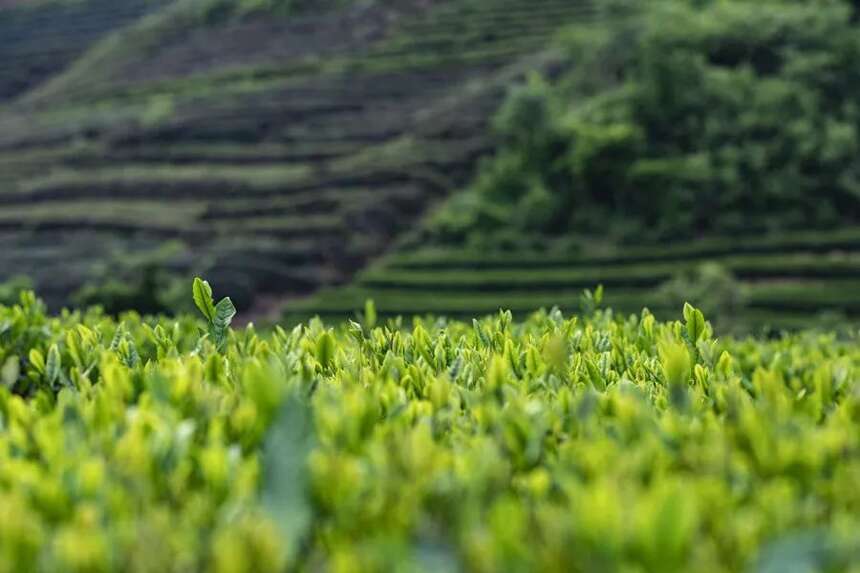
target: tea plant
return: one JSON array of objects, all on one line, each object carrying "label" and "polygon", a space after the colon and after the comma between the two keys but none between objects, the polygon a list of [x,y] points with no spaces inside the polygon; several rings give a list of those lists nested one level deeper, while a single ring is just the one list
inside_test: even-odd
[{"label": "tea plant", "polygon": [[130,313],[116,320],[91,310],[50,316],[30,292],[0,314],[0,571],[282,571],[286,570],[569,571],[827,571],[858,570],[860,518],[860,351],[856,339],[809,331],[772,340],[717,339],[701,311],[686,305],[679,321],[660,323],[648,312],[624,317],[598,308],[600,294],[584,298],[583,316],[564,317],[558,311],[540,312],[519,323],[508,312],[469,323],[423,320],[380,323],[370,302],[362,320],[331,328],[316,320],[289,331],[231,330],[232,306],[227,298],[215,304],[209,284],[197,279],[192,297],[206,320],[145,318]]}]

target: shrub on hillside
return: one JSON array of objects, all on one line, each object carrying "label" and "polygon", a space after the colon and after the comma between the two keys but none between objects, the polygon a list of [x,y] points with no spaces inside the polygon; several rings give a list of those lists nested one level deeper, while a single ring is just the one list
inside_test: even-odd
[{"label": "shrub on hillside", "polygon": [[25,276],[13,276],[8,280],[0,283],[0,305],[11,305],[18,301],[21,293],[33,288],[32,280]]},{"label": "shrub on hillside", "polygon": [[[479,228],[489,203],[500,222],[533,232],[603,231],[606,219],[618,220],[631,236],[657,238],[691,236],[701,231],[726,233],[827,226],[855,220],[860,214],[860,78],[860,38],[847,3],[831,1],[812,3],[744,1],[701,3],[651,2],[631,17],[610,19],[603,29],[576,30],[568,37],[573,70],[552,85],[535,78],[512,92],[495,121],[501,147],[497,157],[484,165],[472,191],[480,199],[458,217]],[[436,227],[436,235],[445,239],[443,229]]]},{"label": "shrub on hillside", "polygon": [[681,272],[659,287],[657,294],[658,300],[668,308],[675,308],[689,301],[711,316],[717,316],[724,320],[731,320],[746,305],[748,296],[743,284],[736,280],[732,273],[717,263],[705,263],[690,271]]},{"label": "shrub on hillside", "polygon": [[73,301],[77,306],[88,307],[97,306],[102,308],[105,313],[116,316],[124,312],[133,310],[145,315],[150,314],[172,314],[176,312],[189,310],[184,284],[170,269],[170,262],[180,253],[181,245],[174,243],[168,243],[157,249],[136,254],[120,252],[106,262],[97,264],[93,267],[90,279],[71,296]]}]

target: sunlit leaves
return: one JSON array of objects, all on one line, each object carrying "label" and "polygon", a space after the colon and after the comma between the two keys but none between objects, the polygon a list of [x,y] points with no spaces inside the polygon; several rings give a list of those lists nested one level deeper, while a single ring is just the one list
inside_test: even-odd
[{"label": "sunlit leaves", "polygon": [[18,357],[12,356],[7,359],[0,369],[0,384],[10,388],[14,386],[18,380],[20,373],[20,363]]},{"label": "sunlit leaves", "polygon": [[324,369],[329,369],[333,363],[336,350],[336,343],[334,337],[330,332],[326,331],[320,335],[316,342],[315,349],[316,358],[320,365]]},{"label": "sunlit leaves", "polygon": [[55,344],[50,347],[45,365],[45,375],[48,381],[51,385],[55,385],[60,381],[62,374],[62,370],[61,357],[58,346]]},{"label": "sunlit leaves", "polygon": [[699,310],[686,303],[684,306],[683,313],[686,324],[685,323],[686,332],[690,341],[694,344],[700,340],[705,334],[706,325],[703,313]]},{"label": "sunlit leaves", "polygon": [[[734,571],[799,567],[844,569],[851,564],[860,504],[860,401],[856,387],[860,357],[856,339],[812,332],[768,340],[715,339],[701,312],[680,308],[677,321],[662,322],[646,311],[626,318],[596,307],[589,316],[566,317],[556,309],[517,322],[507,311],[469,323],[416,321],[372,326],[368,319],[339,326],[314,321],[287,331],[230,330],[231,306],[215,303],[202,281],[193,288],[204,320],[126,317],[120,323],[93,312],[49,317],[36,301],[0,309],[0,324],[10,324],[0,341],[0,562],[26,571],[41,563],[53,570],[169,569],[179,562],[185,570],[422,569],[427,564],[457,570]],[[798,539],[798,551],[780,541]]]}]

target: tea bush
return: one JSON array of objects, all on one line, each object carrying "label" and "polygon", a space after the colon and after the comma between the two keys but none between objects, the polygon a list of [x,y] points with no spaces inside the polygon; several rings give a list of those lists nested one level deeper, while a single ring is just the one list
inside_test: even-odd
[{"label": "tea bush", "polygon": [[316,320],[287,331],[230,330],[234,309],[228,298],[215,304],[210,286],[197,280],[192,298],[206,319],[108,318],[96,310],[47,316],[42,304],[29,292],[15,306],[0,306],[0,571],[282,571],[286,570],[569,571],[840,571],[859,566],[860,496],[860,349],[856,336],[808,332],[772,339],[718,339],[700,311],[686,305],[682,320],[660,323],[648,312],[624,317],[599,308],[599,293],[582,316],[564,317],[558,311],[540,312],[517,324],[507,312],[470,323],[415,319],[411,327],[395,320],[380,326],[370,302],[361,320],[330,328]]},{"label": "tea bush", "polygon": [[20,298],[20,294],[25,291],[33,288],[32,282],[27,276],[12,276],[9,280],[0,283],[0,304],[5,304],[9,305],[14,304]]},{"label": "tea bush", "polygon": [[702,263],[694,269],[679,272],[657,289],[658,300],[672,306],[677,306],[689,300],[710,316],[715,316],[720,318],[736,316],[745,305],[748,297],[745,286],[736,279],[729,270],[717,263]]},{"label": "tea bush", "polygon": [[178,312],[186,312],[191,309],[184,283],[172,269],[182,252],[182,244],[169,241],[152,250],[135,253],[121,251],[111,254],[105,261],[97,261],[89,270],[87,282],[73,293],[72,300],[76,306],[85,307],[99,306],[108,314],[114,316],[126,311],[134,310],[142,314],[174,314]]}]

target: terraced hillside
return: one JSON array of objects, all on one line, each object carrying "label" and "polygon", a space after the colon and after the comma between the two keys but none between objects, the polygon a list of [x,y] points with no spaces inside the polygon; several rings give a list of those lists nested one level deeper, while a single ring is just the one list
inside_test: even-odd
[{"label": "terraced hillside", "polygon": [[[522,314],[538,309],[557,306],[566,311],[579,310],[584,289],[593,289],[600,283],[606,288],[605,303],[620,312],[637,312],[645,305],[660,316],[677,312],[677,302],[664,295],[660,287],[682,272],[693,272],[704,263],[716,263],[736,277],[743,297],[732,318],[748,327],[792,328],[813,325],[826,312],[843,313],[856,320],[860,315],[860,228],[847,228],[824,232],[799,233],[732,239],[704,239],[684,245],[620,246],[596,246],[566,254],[520,252],[491,254],[450,249],[401,249],[359,275],[353,286],[326,290],[308,300],[289,304],[288,316],[294,320],[316,315],[331,318],[348,317],[363,309],[366,299],[374,299],[378,313],[387,316],[421,313],[460,317],[494,313],[503,308]],[[719,294],[708,292],[704,303]]]},{"label": "terraced hillside", "polygon": [[[0,254],[0,280],[21,272],[34,277],[41,294],[58,305],[90,276],[93,263],[155,248],[167,238],[184,246],[169,264],[178,271],[203,272],[247,303],[259,293],[289,296],[344,281],[419,217],[426,207],[467,181],[475,161],[493,146],[485,127],[509,84],[533,70],[553,71],[558,59],[551,38],[564,24],[598,16],[589,2],[564,0],[393,0],[287,17],[256,13],[198,25],[179,34],[174,27],[197,12],[181,12],[189,4],[180,3],[100,43],[63,73],[2,108],[0,117],[0,238],[7,247]],[[250,36],[252,50],[236,50]]]},{"label": "terraced hillside", "polygon": [[61,71],[93,44],[108,33],[134,22],[144,15],[168,4],[171,0],[78,0],[73,2],[57,0],[37,2],[16,1],[0,2],[0,92],[0,102],[14,98]]},{"label": "terraced hillside", "polygon": [[437,210],[392,255],[361,274],[352,287],[328,291],[288,307],[293,316],[345,316],[363,308],[365,299],[374,299],[381,314],[477,315],[508,308],[521,313],[557,305],[567,310],[595,304],[581,292],[604,284],[607,304],[622,312],[638,312],[644,305],[664,316],[687,300],[720,317],[720,332],[762,327],[801,327],[860,317],[860,196],[856,177],[860,127],[855,113],[859,83],[849,81],[860,53],[855,16],[847,5],[735,0],[724,2],[676,2],[628,3],[632,11],[565,36],[578,62],[553,81],[536,78],[512,93],[492,122],[501,144],[467,188]]}]

